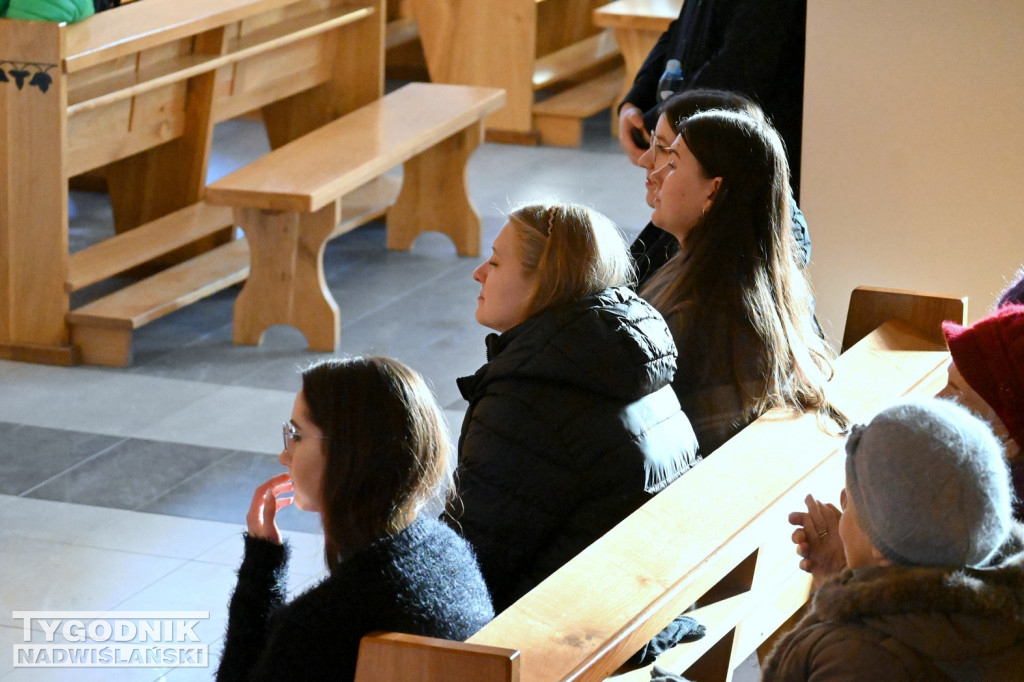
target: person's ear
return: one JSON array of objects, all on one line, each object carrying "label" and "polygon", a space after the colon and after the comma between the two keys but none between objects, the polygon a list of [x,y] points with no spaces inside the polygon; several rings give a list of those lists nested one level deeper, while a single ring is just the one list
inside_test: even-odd
[{"label": "person's ear", "polygon": [[706,213],[712,206],[716,198],[722,182],[722,177],[719,176],[712,178],[703,211]]}]

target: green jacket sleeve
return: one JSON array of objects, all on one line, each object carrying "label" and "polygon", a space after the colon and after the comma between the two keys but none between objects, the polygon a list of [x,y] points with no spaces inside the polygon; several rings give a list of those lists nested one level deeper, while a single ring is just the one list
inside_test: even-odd
[{"label": "green jacket sleeve", "polygon": [[75,23],[95,13],[93,0],[11,0],[6,14],[9,18],[16,19]]}]

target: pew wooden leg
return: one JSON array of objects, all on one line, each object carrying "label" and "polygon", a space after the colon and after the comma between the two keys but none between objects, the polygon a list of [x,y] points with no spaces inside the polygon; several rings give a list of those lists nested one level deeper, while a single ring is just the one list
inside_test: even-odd
[{"label": "pew wooden leg", "polygon": [[339,203],[335,202],[314,213],[275,212],[243,208],[235,208],[235,218],[245,232],[249,242],[251,257],[250,276],[235,302],[233,342],[240,345],[259,345],[265,331],[272,326],[285,323],[303,332],[311,350],[332,352],[336,349],[340,334],[340,317],[338,307],[325,283],[322,263],[324,247],[338,220]]},{"label": "pew wooden leg", "polygon": [[421,232],[441,231],[454,242],[458,254],[464,256],[478,256],[480,251],[481,220],[469,201],[466,185],[466,163],[482,139],[483,122],[477,122],[407,161],[404,166],[402,189],[395,204],[388,212],[387,245],[389,249],[408,250]]},{"label": "pew wooden leg", "polygon": [[0,148],[0,358],[29,358],[66,365],[74,356],[65,319],[69,309],[69,296],[63,285],[67,274],[68,246],[68,202],[65,157],[67,147],[65,106],[67,79],[57,75],[62,69],[63,27],[51,22],[0,20],[0,47],[12,70],[15,63],[33,63],[47,68],[56,67],[52,86],[45,92],[34,87],[16,88],[13,82],[0,84],[0,139],[4,140]]}]

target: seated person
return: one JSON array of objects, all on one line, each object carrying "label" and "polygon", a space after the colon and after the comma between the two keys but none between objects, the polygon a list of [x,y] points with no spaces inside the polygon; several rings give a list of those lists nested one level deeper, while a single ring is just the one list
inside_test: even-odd
[{"label": "seated person", "polygon": [[573,204],[534,204],[513,212],[493,243],[493,255],[473,273],[480,284],[476,320],[499,333],[487,336],[487,362],[474,375],[457,380],[461,393],[469,403],[459,442],[458,484],[461,503],[449,506],[450,523],[473,545],[498,612],[506,608],[698,462],[695,438],[671,386],[677,356],[671,334],[660,314],[628,288],[631,271],[626,245],[616,227],[603,215]]},{"label": "seated person", "polygon": [[[782,637],[764,665],[762,680],[887,680],[1019,680],[1024,669],[1024,528],[1012,520],[1009,476],[1000,446],[987,425],[953,402],[937,399],[901,402],[879,413],[867,426],[854,426],[847,441],[846,486],[842,494],[843,513],[808,497],[808,512],[791,514],[791,521],[800,524],[800,551],[819,568],[819,583],[808,612],[790,632]],[[819,554],[824,544],[840,545],[845,565],[830,567],[839,574],[827,578]]]},{"label": "seated person", "polygon": [[824,389],[835,353],[818,334],[811,313],[810,283],[794,256],[787,160],[777,133],[766,123],[739,112],[716,110],[696,114],[679,123],[678,134],[656,128],[654,147],[664,159],[650,177],[654,186],[652,222],[675,238],[680,249],[638,292],[666,318],[679,352],[673,388],[695,431],[702,457],[710,454],[749,423],[774,406],[812,410],[844,427],[845,419],[826,401]]},{"label": "seated person", "polygon": [[619,107],[619,142],[634,163],[647,146],[643,138],[654,128],[657,116],[657,105],[662,99],[658,84],[669,59],[680,61],[683,78],[682,90],[709,88],[741,93],[758,103],[783,139],[792,164],[793,187],[799,197],[805,44],[806,0],[700,0],[681,3],[679,17],[671,23],[651,50]]},{"label": "seated person", "polygon": [[[660,106],[656,124],[651,133],[651,144],[635,163],[646,171],[646,203],[654,209],[654,185],[650,175],[668,161],[664,152],[680,131],[682,123],[691,116],[700,112],[715,109],[745,113],[759,121],[766,120],[763,111],[752,101],[741,94],[718,90],[696,89],[685,91],[668,99]],[[637,272],[635,289],[640,290],[655,272],[667,262],[680,248],[677,238],[649,222],[629,247]],[[806,221],[791,193],[790,202],[793,235],[795,246],[794,254],[801,270],[810,263],[811,245]]]},{"label": "seated person", "polygon": [[1021,445],[1024,441],[1024,305],[1008,303],[967,327],[951,322],[943,323],[943,329],[951,356],[948,385],[938,395],[956,400],[988,422],[1003,445],[1017,497],[1014,516],[1024,520],[1024,457],[1021,453]]},{"label": "seated person", "polygon": [[[284,448],[278,460],[289,470],[256,488],[248,514],[244,558],[229,609],[229,623],[217,680],[353,680],[360,638],[372,631],[393,631],[457,640],[467,639],[494,616],[483,578],[468,544],[444,524],[419,514],[422,507],[436,492],[449,492],[452,484],[448,468],[449,443],[443,415],[421,376],[396,360],[371,357],[323,361],[304,371],[290,420],[284,424]],[[325,536],[325,559],[330,575],[317,586],[285,604],[287,553],[276,524],[276,512],[291,503],[302,510],[319,513]]]}]

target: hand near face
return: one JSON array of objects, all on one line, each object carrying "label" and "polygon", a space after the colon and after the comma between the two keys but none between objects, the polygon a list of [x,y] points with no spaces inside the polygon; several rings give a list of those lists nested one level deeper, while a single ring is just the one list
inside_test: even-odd
[{"label": "hand near face", "polygon": [[620,144],[625,151],[634,165],[639,165],[639,158],[646,150],[646,146],[637,146],[636,142],[635,131],[639,131],[638,137],[647,142],[647,133],[644,129],[643,113],[636,107],[627,103],[621,107],[619,121],[619,138]]},{"label": "hand near face", "polygon": [[792,533],[792,540],[797,547],[797,552],[802,558],[799,565],[802,570],[809,572],[813,576],[815,589],[828,579],[842,571],[847,565],[842,541],[839,534],[839,520],[842,514],[833,504],[821,502],[809,494],[805,499],[807,512],[798,511],[790,513],[788,519],[790,523],[799,527]]},{"label": "hand near face", "polygon": [[267,540],[276,544],[282,543],[279,531],[276,524],[276,512],[280,509],[291,504],[293,497],[278,497],[292,491],[292,483],[288,473],[283,473],[271,478],[255,490],[246,519],[248,532],[250,536]]}]

